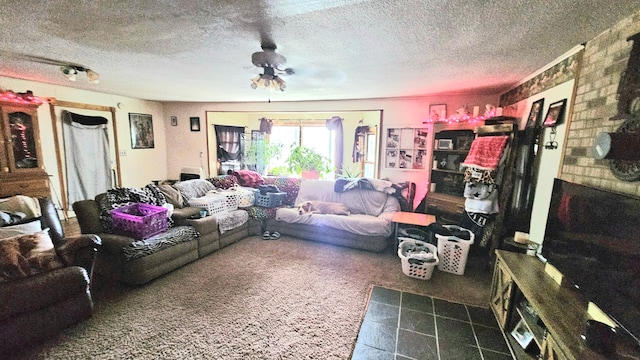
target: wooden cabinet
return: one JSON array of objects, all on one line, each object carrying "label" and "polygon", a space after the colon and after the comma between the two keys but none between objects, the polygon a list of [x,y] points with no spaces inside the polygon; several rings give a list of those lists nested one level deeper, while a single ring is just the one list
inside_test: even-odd
[{"label": "wooden cabinet", "polygon": [[570,358],[565,355],[560,349],[559,346],[552,336],[548,334],[546,335],[542,343],[540,358],[542,359],[555,360],[570,360]]},{"label": "wooden cabinet", "polygon": [[11,102],[0,102],[0,185],[0,197],[6,197],[16,195],[26,195],[36,197],[49,197],[50,193],[48,176],[44,169],[37,115],[38,104]]},{"label": "wooden cabinet", "polygon": [[574,289],[560,286],[544,271],[544,265],[537,257],[496,249],[496,260],[493,277],[490,306],[501,328],[516,359],[541,359],[554,360],[577,359],[606,359],[607,357],[588,348],[581,337],[585,330],[586,322],[589,317],[587,313],[587,304]]},{"label": "wooden cabinet", "polygon": [[511,307],[511,300],[513,299],[514,283],[511,277],[503,266],[502,261],[496,261],[493,275],[490,305],[495,315],[499,325],[502,328],[506,328],[508,321],[509,311]]}]

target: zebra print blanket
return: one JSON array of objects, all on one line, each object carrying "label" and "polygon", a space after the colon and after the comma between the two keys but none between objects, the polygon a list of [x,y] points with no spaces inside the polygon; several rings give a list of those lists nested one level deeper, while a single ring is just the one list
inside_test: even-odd
[{"label": "zebra print blanket", "polygon": [[136,241],[123,248],[123,252],[126,260],[129,261],[146,256],[161,250],[165,249],[183,242],[194,240],[199,237],[199,233],[191,226],[175,226],[177,227],[170,228],[165,232],[154,236],[145,240]]}]

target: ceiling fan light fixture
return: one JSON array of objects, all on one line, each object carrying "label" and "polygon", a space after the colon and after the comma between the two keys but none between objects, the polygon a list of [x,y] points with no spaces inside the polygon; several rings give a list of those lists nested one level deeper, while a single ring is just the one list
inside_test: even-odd
[{"label": "ceiling fan light fixture", "polygon": [[96,84],[100,82],[100,77],[98,73],[90,69],[86,69],[87,80],[89,83]]},{"label": "ceiling fan light fixture", "polygon": [[281,78],[275,75],[271,74],[267,71],[265,71],[265,74],[260,74],[256,76],[256,77],[252,79],[251,87],[252,89],[263,88],[267,90],[272,90],[270,89],[284,91],[286,87],[286,82]]}]

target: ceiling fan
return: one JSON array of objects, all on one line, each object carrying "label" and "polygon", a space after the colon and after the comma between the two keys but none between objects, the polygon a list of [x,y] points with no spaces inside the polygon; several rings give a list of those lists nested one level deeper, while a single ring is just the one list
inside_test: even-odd
[{"label": "ceiling fan", "polygon": [[291,75],[295,73],[294,69],[283,67],[286,63],[286,58],[282,55],[275,52],[277,48],[273,42],[268,43],[264,43],[261,45],[262,51],[254,52],[251,57],[252,62],[255,66],[263,69],[263,74],[258,75],[252,79],[251,88],[256,89],[260,87],[267,89],[272,89],[284,91],[286,87],[286,82],[278,75]]},{"label": "ceiling fan", "polygon": [[96,84],[100,82],[100,78],[99,74],[86,66],[71,62],[57,60],[44,57],[30,55],[5,51],[0,51],[3,56],[5,56],[17,59],[49,65],[59,66],[60,70],[67,79],[71,81],[76,81],[78,73],[85,72],[87,77],[87,82]]}]

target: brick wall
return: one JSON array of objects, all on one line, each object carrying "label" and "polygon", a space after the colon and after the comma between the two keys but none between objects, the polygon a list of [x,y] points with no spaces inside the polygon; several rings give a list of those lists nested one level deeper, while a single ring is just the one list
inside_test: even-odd
[{"label": "brick wall", "polygon": [[570,125],[567,135],[566,145],[560,177],[564,180],[619,192],[640,195],[640,181],[632,182],[621,181],[612,174],[609,165],[609,160],[595,160],[592,154],[593,139],[599,132],[614,132],[622,124],[623,120],[608,120],[618,113],[616,96],[622,72],[626,69],[629,56],[633,43],[626,41],[628,37],[640,32],[640,11],[625,19],[597,37],[586,43],[579,75],[576,84],[575,101],[570,119]]}]

